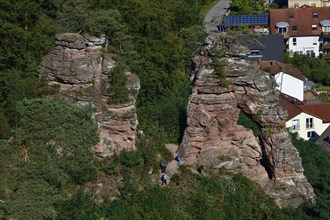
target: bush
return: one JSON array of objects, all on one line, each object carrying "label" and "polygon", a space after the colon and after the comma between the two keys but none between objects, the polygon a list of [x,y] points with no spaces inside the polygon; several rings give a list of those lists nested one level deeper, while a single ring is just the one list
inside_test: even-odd
[{"label": "bush", "polygon": [[171,179],[171,180],[174,184],[179,185],[180,184],[180,180],[181,180],[179,175],[178,174],[174,174]]},{"label": "bush", "polygon": [[143,159],[140,153],[140,152],[133,151],[129,151],[123,150],[119,155],[119,157],[118,157],[121,164],[125,166],[130,168],[133,167],[137,166],[143,163]]},{"label": "bush", "polygon": [[125,66],[122,64],[118,64],[118,65],[114,67],[111,73],[111,78],[110,85],[108,91],[110,96],[108,100],[109,104],[117,104],[124,103],[129,101],[129,91],[127,87],[126,86],[127,81],[127,77],[125,74]]}]

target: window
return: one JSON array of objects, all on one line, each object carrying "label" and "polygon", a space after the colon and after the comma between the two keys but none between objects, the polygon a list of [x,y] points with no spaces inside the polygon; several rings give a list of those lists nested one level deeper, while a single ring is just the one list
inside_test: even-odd
[{"label": "window", "polygon": [[250,57],[260,57],[261,59],[262,55],[262,50],[251,50],[251,52],[249,56]]},{"label": "window", "polygon": [[278,34],[287,34],[287,27],[279,27],[278,30]]},{"label": "window", "polygon": [[322,28],[322,32],[330,32],[330,26],[323,26]]},{"label": "window", "polygon": [[297,44],[297,38],[293,38],[293,45],[296,46]]},{"label": "window", "polygon": [[292,120],[292,128],[291,126],[292,130],[300,130],[300,123],[299,119],[294,119],[296,120]]},{"label": "window", "polygon": [[317,25],[313,24],[312,26],[312,30],[317,30]]},{"label": "window", "polygon": [[258,50],[252,50],[251,53],[251,55],[260,55],[260,51]]},{"label": "window", "polygon": [[298,29],[298,27],[296,26],[292,26],[292,30],[295,31],[299,30]]},{"label": "window", "polygon": [[313,12],[312,15],[313,18],[318,18],[318,13],[317,12]]},{"label": "window", "polygon": [[306,55],[310,56],[311,58],[314,53],[314,51],[312,50],[306,50]]},{"label": "window", "polygon": [[312,129],[313,127],[313,118],[306,118],[306,128],[308,129]]},{"label": "window", "polygon": [[314,131],[310,131],[308,132],[307,133],[307,138],[314,138],[315,136],[315,132]]},{"label": "window", "polygon": [[291,20],[292,18],[293,20],[294,16],[293,14],[289,14],[288,16]]}]

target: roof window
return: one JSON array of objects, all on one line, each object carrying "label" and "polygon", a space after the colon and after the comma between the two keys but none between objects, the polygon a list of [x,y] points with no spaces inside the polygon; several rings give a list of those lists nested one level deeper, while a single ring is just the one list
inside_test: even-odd
[{"label": "roof window", "polygon": [[293,20],[294,16],[293,14],[289,14],[288,16],[291,20],[292,18]]},{"label": "roof window", "polygon": [[299,30],[297,29],[299,28],[295,25],[296,26],[292,26],[292,30],[295,31]]},{"label": "roof window", "polygon": [[278,22],[274,25],[279,28],[282,27],[287,27],[290,25],[286,22]]},{"label": "roof window", "polygon": [[313,24],[312,26],[312,30],[317,30],[317,25]]},{"label": "roof window", "polygon": [[321,20],[320,23],[322,26],[330,26],[330,20]]},{"label": "roof window", "polygon": [[312,15],[313,18],[318,18],[318,13],[317,12],[313,12]]}]

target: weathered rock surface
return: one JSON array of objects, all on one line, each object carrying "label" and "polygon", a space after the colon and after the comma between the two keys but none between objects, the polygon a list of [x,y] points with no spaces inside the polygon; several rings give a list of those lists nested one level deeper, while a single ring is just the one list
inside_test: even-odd
[{"label": "weathered rock surface", "polygon": [[96,153],[101,157],[105,157],[110,156],[123,149],[131,150],[135,148],[135,143],[137,123],[137,119],[135,101],[136,96],[140,87],[140,83],[137,76],[129,72],[125,73],[128,79],[126,85],[130,92],[130,102],[119,105],[112,105],[108,104],[108,100],[109,96],[107,91],[110,84],[111,71],[116,65],[115,61],[111,58],[111,54],[107,54],[103,52],[103,47],[106,43],[105,36],[98,37],[85,35],[84,36],[76,33],[65,33],[56,35],[55,40],[57,47],[44,57],[38,69],[39,74],[47,79],[48,90],[57,98],[65,99],[78,105],[83,105],[90,104],[96,107],[95,118],[98,124],[99,130],[100,142],[95,148]]},{"label": "weathered rock surface", "polygon": [[[187,126],[179,150],[185,157],[185,163],[193,166],[214,169],[224,168],[229,172],[234,174],[240,172],[257,183],[267,194],[274,198],[279,207],[297,206],[307,200],[313,201],[315,197],[314,191],[304,175],[301,160],[297,151],[293,145],[287,132],[284,128],[287,112],[282,109],[279,104],[279,94],[275,89],[275,82],[265,73],[261,71],[258,67],[238,58],[239,54],[246,49],[238,47],[228,46],[227,39],[219,34],[212,34],[208,38],[200,53],[195,55],[193,59],[195,70],[191,77],[192,85],[187,112]],[[259,138],[255,137],[252,131],[237,124],[240,110],[244,112],[259,126],[261,133]],[[228,87],[220,84],[219,77],[215,72],[214,63],[215,59],[219,59],[225,70]]]}]

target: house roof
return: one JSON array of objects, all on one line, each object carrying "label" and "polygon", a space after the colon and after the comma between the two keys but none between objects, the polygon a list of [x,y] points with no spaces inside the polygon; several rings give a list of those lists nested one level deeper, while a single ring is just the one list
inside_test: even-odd
[{"label": "house roof", "polygon": [[[323,20],[328,20],[330,17],[330,7],[313,7],[311,8],[298,8],[276,9],[270,9],[270,30],[271,34],[277,34],[277,28],[276,24],[278,24],[281,22],[285,22],[289,25],[288,32],[289,36],[300,36],[321,35],[322,27],[320,23]],[[316,29],[312,29],[312,25],[316,25]],[[296,26],[296,30],[293,30],[292,26]],[[314,12],[314,17],[313,15]]]},{"label": "house roof", "polygon": [[223,25],[227,26],[231,26],[250,25],[267,25],[268,27],[269,21],[269,15],[267,14],[259,14],[257,15],[234,15],[224,16],[223,21]]},{"label": "house roof", "polygon": [[322,148],[328,151],[330,151],[330,124],[327,129],[323,132],[317,140],[316,143],[320,145],[321,145]]},{"label": "house roof", "polygon": [[247,48],[251,50],[256,49],[264,49],[266,46],[260,42],[259,38],[249,35],[244,35],[240,37],[241,40],[243,45],[247,47]]},{"label": "house roof", "polygon": [[309,80],[305,82],[305,85],[308,86],[315,86],[315,83],[312,81]]},{"label": "house roof", "polygon": [[299,105],[299,108],[303,110],[303,112],[304,112],[319,118],[323,120],[324,123],[329,123],[330,121],[330,102],[322,102],[324,103],[312,104]]},{"label": "house roof", "polygon": [[[241,39],[244,46],[248,47],[251,50],[262,50],[262,60],[273,60],[284,61],[284,43],[283,36],[281,35],[262,35],[257,38],[251,36],[247,36]],[[258,60],[261,58],[257,58],[253,60]]]},{"label": "house roof", "polygon": [[284,40],[282,35],[263,35],[258,38],[258,39],[260,43],[266,46],[266,48],[264,52],[264,60],[271,60],[284,61]]},{"label": "house roof", "polygon": [[[289,120],[293,118],[299,114],[303,112],[323,120],[323,123],[330,123],[330,102],[326,102],[315,104],[303,104],[292,97],[291,97],[287,95],[281,94],[280,99],[280,104],[282,108],[286,109],[288,113],[288,117],[287,120]],[[293,102],[298,102],[296,104]]]},{"label": "house roof", "polygon": [[297,105],[293,104],[293,98],[287,95],[281,94],[280,97],[280,105],[281,105],[283,109],[287,110],[288,114],[288,116],[287,120],[289,120],[300,114],[302,111]]},{"label": "house roof", "polygon": [[[263,70],[272,74],[273,75],[278,74],[276,73],[282,72],[286,73],[300,80],[305,81],[306,81],[306,79],[302,74],[300,70],[289,65],[278,61],[263,61],[260,63]],[[278,35],[273,35],[276,36]]]}]

